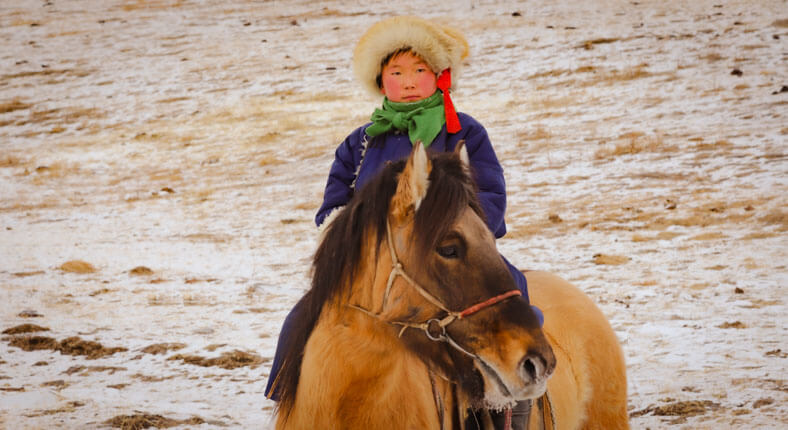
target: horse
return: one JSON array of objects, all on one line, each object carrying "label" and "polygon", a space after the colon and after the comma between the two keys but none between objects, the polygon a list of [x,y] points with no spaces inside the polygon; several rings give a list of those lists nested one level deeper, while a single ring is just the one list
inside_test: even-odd
[{"label": "horse", "polygon": [[[555,275],[546,272],[526,271],[530,298],[545,314],[543,327],[514,282],[485,223],[463,143],[452,153],[430,154],[418,143],[407,159],[391,163],[354,196],[324,230],[312,264],[312,286],[301,299],[304,313],[284,345],[284,364],[275,382],[281,398],[276,408],[276,429],[464,429],[474,410],[507,409],[517,402],[538,398],[542,413],[531,413],[529,428],[592,429],[628,429],[626,377],[622,350],[607,319],[583,292]],[[493,428],[489,417],[477,422],[478,428]]]}]

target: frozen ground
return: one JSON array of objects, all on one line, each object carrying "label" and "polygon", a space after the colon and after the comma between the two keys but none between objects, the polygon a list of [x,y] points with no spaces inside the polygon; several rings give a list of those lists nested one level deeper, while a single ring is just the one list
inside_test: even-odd
[{"label": "frozen ground", "polygon": [[376,107],[351,77],[350,58],[356,38],[374,21],[396,13],[418,14],[451,22],[466,33],[472,50],[454,98],[456,105],[486,125],[505,168],[509,194],[508,235],[498,243],[504,254],[521,268],[552,270],[580,286],[600,304],[621,339],[628,363],[632,428],[788,428],[786,269],[788,249],[788,120],[788,10],[786,1],[502,1],[428,2],[394,8],[394,2],[264,2],[0,0],[0,330],[7,330],[0,342],[0,428],[99,428],[119,425],[123,417],[191,428],[268,428],[272,408],[263,391],[281,321],[304,290],[317,233],[312,222],[335,146]]}]

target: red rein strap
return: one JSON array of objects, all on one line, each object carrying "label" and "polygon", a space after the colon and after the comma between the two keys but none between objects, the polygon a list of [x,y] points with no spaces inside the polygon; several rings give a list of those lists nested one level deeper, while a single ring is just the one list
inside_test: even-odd
[{"label": "red rein strap", "polygon": [[458,318],[462,319],[463,318],[473,314],[486,307],[488,307],[498,303],[510,297],[515,296],[522,296],[522,291],[515,289],[491,298],[485,301],[472,306],[462,311],[458,314]]},{"label": "red rein strap", "polygon": [[507,407],[505,411],[505,425],[504,429],[507,430],[512,430],[512,409],[511,407]]},{"label": "red rein strap", "polygon": [[437,80],[437,87],[443,92],[444,105],[447,129],[448,133],[458,133],[461,129],[460,122],[449,93],[449,89],[451,86],[451,72],[449,67],[448,69],[443,70]]}]

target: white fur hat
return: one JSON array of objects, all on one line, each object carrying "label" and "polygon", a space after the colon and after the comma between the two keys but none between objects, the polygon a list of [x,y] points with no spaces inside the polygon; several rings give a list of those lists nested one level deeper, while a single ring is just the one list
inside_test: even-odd
[{"label": "white fur hat", "polygon": [[376,23],[361,37],[354,51],[353,60],[353,68],[356,76],[368,91],[380,97],[380,91],[376,79],[381,73],[381,61],[395,51],[408,47],[423,59],[436,75],[449,68],[456,77],[462,61],[468,56],[469,46],[463,35],[455,29],[414,16],[396,16]]}]

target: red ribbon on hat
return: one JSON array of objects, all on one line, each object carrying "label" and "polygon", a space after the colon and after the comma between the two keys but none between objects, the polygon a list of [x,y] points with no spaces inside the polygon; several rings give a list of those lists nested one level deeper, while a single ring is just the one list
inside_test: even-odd
[{"label": "red ribbon on hat", "polygon": [[458,133],[461,129],[461,125],[457,114],[449,94],[449,89],[451,86],[451,76],[450,67],[442,71],[437,81],[437,87],[442,91],[444,100],[444,107],[446,120],[447,130],[450,133]]}]

